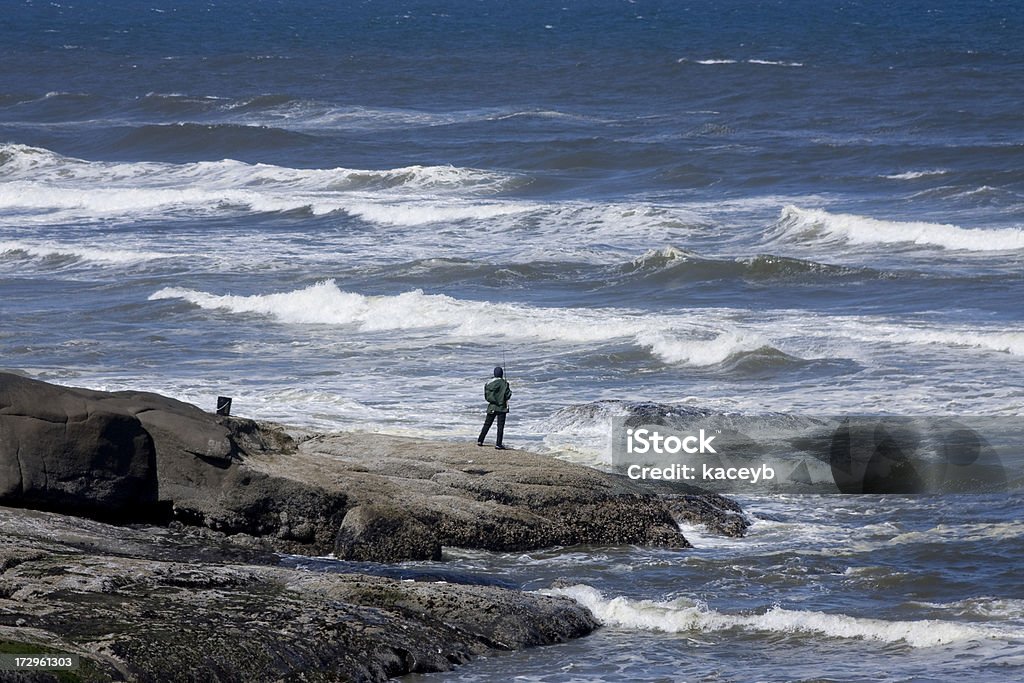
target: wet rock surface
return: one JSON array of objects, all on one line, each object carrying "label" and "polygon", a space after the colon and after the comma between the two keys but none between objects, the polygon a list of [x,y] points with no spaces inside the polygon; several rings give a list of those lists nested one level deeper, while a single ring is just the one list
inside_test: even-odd
[{"label": "wet rock surface", "polygon": [[[194,680],[227,681],[297,680],[312,681],[377,681],[410,672],[447,670],[489,650],[506,650],[560,642],[589,633],[597,624],[589,612],[572,601],[494,586],[400,580],[380,576],[305,571],[275,566],[278,557],[155,527],[130,528],[32,510],[0,507],[0,640],[6,651],[45,651],[79,655],[84,662],[71,680],[180,680],[184,671]],[[40,674],[20,680],[54,680],[51,674]]]}]

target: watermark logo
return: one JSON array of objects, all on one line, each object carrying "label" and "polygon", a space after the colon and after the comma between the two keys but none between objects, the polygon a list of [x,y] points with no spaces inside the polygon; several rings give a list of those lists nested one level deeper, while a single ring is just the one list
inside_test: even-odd
[{"label": "watermark logo", "polygon": [[616,470],[636,481],[685,482],[717,492],[903,494],[955,493],[987,493],[1024,489],[1024,426],[1018,418],[938,417],[800,416],[775,414],[760,416],[684,415],[659,415],[655,421],[627,417],[614,420],[612,432],[612,463]]},{"label": "watermark logo", "polygon": [[705,429],[700,429],[697,435],[688,435],[680,436],[673,434],[664,436],[656,429],[641,428],[637,429],[630,428],[626,430],[627,442],[627,452],[631,454],[676,454],[683,452],[689,454],[717,453],[711,443],[716,437],[707,435]]}]

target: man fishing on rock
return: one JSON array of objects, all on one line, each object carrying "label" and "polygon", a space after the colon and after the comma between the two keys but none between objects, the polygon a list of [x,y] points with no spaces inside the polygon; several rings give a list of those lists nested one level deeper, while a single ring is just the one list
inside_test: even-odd
[{"label": "man fishing on rock", "polygon": [[485,438],[493,423],[497,421],[496,449],[503,450],[507,449],[503,444],[503,434],[507,414],[509,410],[508,402],[512,395],[509,383],[503,378],[504,370],[500,365],[493,369],[493,378],[484,385],[484,398],[488,403],[486,419],[477,441],[477,446],[483,446]]}]

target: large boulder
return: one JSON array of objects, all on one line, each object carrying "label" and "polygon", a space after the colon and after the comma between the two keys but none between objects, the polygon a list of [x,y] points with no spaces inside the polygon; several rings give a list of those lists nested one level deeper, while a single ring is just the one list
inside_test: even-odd
[{"label": "large boulder", "polygon": [[61,391],[49,385],[14,375],[0,374],[0,503],[115,516],[129,510],[152,513],[158,500],[158,485],[155,442],[136,416],[107,408],[83,395]]},{"label": "large boulder", "polygon": [[433,529],[417,519],[404,509],[393,505],[367,504],[357,506],[349,510],[345,516],[335,542],[335,552],[338,557],[360,561],[393,562],[408,560],[441,560],[441,545]]},{"label": "large boulder", "polygon": [[294,447],[283,431],[260,427],[250,420],[219,417],[184,402],[147,392],[105,392],[53,385],[14,374],[0,372],[0,504],[53,510],[122,522],[160,521],[202,526],[220,534],[259,537],[277,549],[330,552],[348,502],[342,493],[329,493],[314,484],[247,470],[241,463],[248,454],[264,450],[278,452]]}]

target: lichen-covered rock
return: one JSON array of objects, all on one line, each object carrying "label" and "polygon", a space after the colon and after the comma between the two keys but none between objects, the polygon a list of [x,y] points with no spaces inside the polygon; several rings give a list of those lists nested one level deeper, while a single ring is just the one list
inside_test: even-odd
[{"label": "lichen-covered rock", "polygon": [[751,523],[738,504],[731,500],[716,494],[671,494],[664,497],[672,514],[678,522],[705,526],[710,532],[729,537],[743,537]]},{"label": "lichen-covered rock", "polygon": [[335,553],[338,558],[361,561],[392,562],[407,560],[441,560],[441,545],[433,529],[417,519],[400,507],[390,505],[366,504],[351,508],[345,516],[337,535],[335,545]]},{"label": "lichen-covered rock", "polygon": [[[689,546],[659,495],[644,490],[628,479],[525,451],[502,451],[478,448],[470,443],[432,441],[375,434],[348,433],[316,436],[301,443],[294,453],[257,456],[246,461],[248,466],[278,476],[290,473],[303,479],[316,480],[327,490],[344,492],[352,505],[383,506],[390,510],[400,510],[432,531],[441,545],[513,552],[551,546],[635,544],[682,548]],[[366,528],[360,536],[362,543],[376,535],[378,543],[389,543],[390,528],[381,525],[378,533]]]}]

